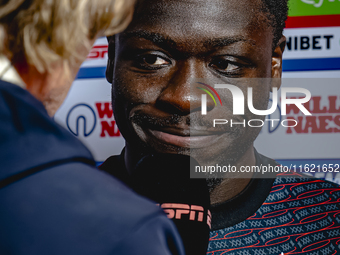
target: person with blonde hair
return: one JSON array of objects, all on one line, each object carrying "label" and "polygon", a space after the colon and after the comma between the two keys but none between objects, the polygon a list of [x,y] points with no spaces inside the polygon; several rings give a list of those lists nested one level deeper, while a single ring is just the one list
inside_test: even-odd
[{"label": "person with blonde hair", "polygon": [[44,104],[50,115],[54,114],[62,102],[78,71],[81,64],[85,59],[95,39],[100,36],[109,35],[122,31],[128,24],[132,17],[134,0],[117,1],[107,0],[96,1],[84,0],[63,0],[59,1],[37,0],[33,1],[17,0],[3,1],[0,6],[0,52],[11,61],[10,65],[17,70],[28,91]]},{"label": "person with blonde hair", "polygon": [[[125,29],[133,16],[134,0],[0,0],[0,53],[2,57],[0,75],[0,254],[44,254],[97,254],[183,254],[181,242],[174,226],[158,206],[136,195],[117,180],[97,170],[92,155],[83,144],[54,122],[51,117],[64,99],[82,62],[86,57],[95,39],[103,35],[112,35]],[[4,81],[10,72],[17,73],[18,78],[9,82]]]}]

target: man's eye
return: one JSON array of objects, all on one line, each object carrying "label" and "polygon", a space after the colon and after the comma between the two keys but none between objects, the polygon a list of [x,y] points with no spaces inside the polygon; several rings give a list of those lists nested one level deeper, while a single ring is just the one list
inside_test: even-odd
[{"label": "man's eye", "polygon": [[238,65],[234,64],[229,61],[223,60],[218,60],[211,63],[211,66],[219,70],[219,71],[226,72],[232,72],[237,70],[241,67]]},{"label": "man's eye", "polygon": [[139,68],[147,70],[155,70],[160,69],[172,63],[168,60],[158,55],[152,54],[148,54],[146,55],[139,56],[136,62],[136,66]]},{"label": "man's eye", "polygon": [[144,63],[146,64],[155,66],[160,65],[164,65],[169,64],[169,62],[162,58],[158,56],[154,55],[146,55],[148,56],[144,56],[143,59]]}]

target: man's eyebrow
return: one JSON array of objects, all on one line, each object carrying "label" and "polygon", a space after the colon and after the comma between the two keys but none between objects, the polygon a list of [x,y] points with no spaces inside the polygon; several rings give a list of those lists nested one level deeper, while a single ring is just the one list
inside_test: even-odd
[{"label": "man's eyebrow", "polygon": [[[175,49],[177,45],[175,41],[166,36],[159,33],[156,33],[144,30],[140,30],[136,31],[133,31],[124,33],[123,37],[127,39],[132,37],[143,38],[152,42],[165,49]],[[241,36],[238,36],[234,37],[225,37],[219,38],[209,39],[203,42],[204,47],[208,48],[208,49],[227,46],[233,44],[233,43],[242,42],[250,43],[251,45],[255,45],[256,41],[252,39]]]},{"label": "man's eyebrow", "polygon": [[233,44],[233,43],[242,42],[251,43],[249,44],[255,45],[256,43],[256,41],[252,39],[241,37],[224,37],[226,38],[222,38],[210,39],[204,42],[204,46],[207,48],[213,48],[227,46]]},{"label": "man's eyebrow", "polygon": [[139,31],[126,32],[123,37],[127,39],[133,37],[143,38],[152,42],[160,46],[166,47],[169,48],[175,48],[176,46],[176,42],[171,39],[161,34],[147,31],[143,30],[137,30]]}]

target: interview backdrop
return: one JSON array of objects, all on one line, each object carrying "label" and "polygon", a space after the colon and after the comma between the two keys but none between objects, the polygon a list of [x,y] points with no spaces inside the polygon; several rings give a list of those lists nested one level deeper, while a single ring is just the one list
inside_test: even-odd
[{"label": "interview backdrop", "polygon": [[[336,182],[340,184],[340,169],[336,167],[340,165],[340,82],[337,87],[337,80],[340,81],[340,0],[291,0],[289,16],[284,34],[287,40],[283,63],[283,78],[301,78],[301,87],[307,88],[311,92],[312,96],[308,106],[313,116],[304,116],[300,111],[293,108],[288,109],[286,118],[292,118],[300,121],[296,128],[283,128],[279,126],[265,125],[255,143],[256,149],[261,153],[276,160],[280,163],[290,167],[299,166],[314,176]],[[96,42],[87,59],[83,64],[74,83],[65,101],[56,114],[55,120],[84,142],[92,152],[97,162],[102,162],[109,156],[119,154],[124,146],[124,140],[116,125],[111,106],[111,85],[105,80],[105,74],[107,59],[107,38],[100,38]],[[322,166],[326,166],[328,170],[334,167],[337,171],[322,171]],[[318,78],[316,82],[310,82],[307,78]],[[332,79],[331,86],[326,86],[328,79]]]}]

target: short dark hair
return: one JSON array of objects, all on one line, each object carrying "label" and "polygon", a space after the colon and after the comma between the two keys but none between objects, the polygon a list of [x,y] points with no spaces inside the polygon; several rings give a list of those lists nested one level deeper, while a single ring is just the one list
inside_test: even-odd
[{"label": "short dark hair", "polygon": [[271,26],[272,26],[274,35],[273,43],[274,47],[275,48],[283,33],[283,29],[285,28],[285,22],[287,18],[288,12],[288,0],[262,0],[263,4],[264,4],[263,9],[264,13],[266,13]]}]

